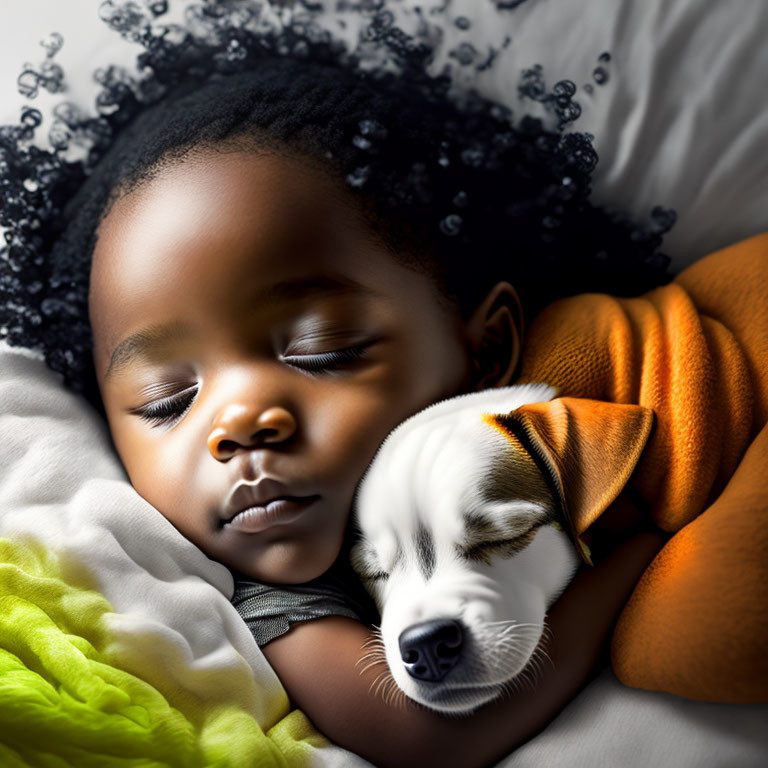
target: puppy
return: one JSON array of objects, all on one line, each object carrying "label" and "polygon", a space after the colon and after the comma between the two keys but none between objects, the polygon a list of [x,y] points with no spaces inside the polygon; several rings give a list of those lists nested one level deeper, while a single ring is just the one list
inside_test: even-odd
[{"label": "puppy", "polygon": [[[581,560],[591,564],[589,543],[607,544],[633,520],[673,535],[643,574],[617,622],[611,641],[611,665],[619,680],[630,687],[667,692],[696,700],[745,704],[768,702],[768,472],[768,236],[767,232],[701,258],[666,285],[631,299],[589,292],[553,302],[536,317],[528,333],[515,386],[472,393],[436,403],[402,423],[387,437],[358,486],[353,510],[362,538],[352,551],[352,563],[380,606],[383,647],[396,685],[415,701],[442,712],[468,712],[495,696],[536,662],[549,607],[567,586]],[[627,517],[602,514],[610,507]]]},{"label": "puppy", "polygon": [[380,628],[388,666],[398,687],[410,698],[433,710],[449,713],[467,713],[495,697],[527,668],[534,666],[546,626],[546,613],[576,573],[580,558],[563,526],[559,503],[529,453],[511,450],[509,435],[493,414],[506,414],[526,404],[550,400],[557,392],[548,385],[528,385],[481,391],[438,402],[401,423],[384,441],[357,488],[353,515],[362,536],[351,550],[352,564],[377,603],[382,619]]}]

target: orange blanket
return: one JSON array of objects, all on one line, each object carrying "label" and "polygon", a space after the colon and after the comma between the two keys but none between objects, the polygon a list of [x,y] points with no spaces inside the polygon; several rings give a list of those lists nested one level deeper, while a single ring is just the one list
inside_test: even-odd
[{"label": "orange blanket", "polygon": [[618,621],[610,646],[615,675],[626,685],[710,702],[768,703],[768,342],[768,234],[761,234],[707,256],[684,270],[672,282],[633,299],[592,293],[553,302],[534,319],[525,344],[518,383],[543,381],[558,388],[557,400],[519,409],[527,432],[550,462],[559,481],[573,536],[597,530],[607,508],[637,508],[661,530],[673,534],[641,578]]}]

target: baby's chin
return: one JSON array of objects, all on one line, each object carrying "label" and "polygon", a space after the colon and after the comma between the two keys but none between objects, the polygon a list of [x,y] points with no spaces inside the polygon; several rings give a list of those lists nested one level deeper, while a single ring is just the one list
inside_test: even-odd
[{"label": "baby's chin", "polygon": [[335,548],[330,542],[310,542],[300,539],[293,538],[273,542],[246,554],[242,557],[223,563],[255,581],[282,584],[300,584],[308,582],[321,576],[333,565],[341,550],[341,540]]}]

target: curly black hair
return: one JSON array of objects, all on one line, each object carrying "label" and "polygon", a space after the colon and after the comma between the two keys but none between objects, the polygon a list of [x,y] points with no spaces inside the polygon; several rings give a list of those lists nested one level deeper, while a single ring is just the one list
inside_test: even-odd
[{"label": "curly black hair", "polygon": [[284,28],[279,35],[256,34],[231,25],[212,42],[194,45],[188,33],[172,44],[166,34],[143,33],[140,64],[152,74],[138,85],[116,68],[99,71],[105,89],[97,101],[101,117],[87,119],[65,104],[56,112],[59,130],[87,132],[93,146],[84,161],[63,160],[66,139],[51,153],[27,145],[30,133],[40,122],[39,112],[27,108],[20,127],[0,126],[0,161],[5,172],[0,223],[9,228],[0,268],[0,340],[42,351],[49,368],[63,373],[65,386],[81,394],[104,416],[93,367],[88,310],[90,267],[98,225],[119,195],[130,193],[193,148],[235,145],[251,151],[277,152],[302,157],[346,183],[371,227],[398,260],[435,277],[444,295],[466,318],[493,282],[508,280],[519,291],[527,324],[548,301],[589,290],[633,296],[670,281],[669,258],[658,252],[663,234],[674,224],[674,213],[657,207],[648,224],[638,224],[621,213],[591,204],[589,198],[597,157],[590,134],[562,131],[579,113],[573,82],[562,80],[548,93],[538,67],[523,73],[523,92],[554,107],[561,121],[557,129],[548,129],[542,120],[528,115],[515,122],[510,110],[469,90],[457,98],[447,76],[429,77],[423,68],[429,51],[405,38],[378,12],[366,29],[367,42],[377,39],[400,56],[401,72],[360,68],[358,60],[305,24]]}]

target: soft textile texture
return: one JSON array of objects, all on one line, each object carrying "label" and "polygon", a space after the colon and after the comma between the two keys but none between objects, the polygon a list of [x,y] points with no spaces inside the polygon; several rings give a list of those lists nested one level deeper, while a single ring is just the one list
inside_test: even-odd
[{"label": "soft textile texture", "polygon": [[[0,613],[7,620],[0,622],[0,765],[10,768],[119,765],[158,768],[184,766],[365,766],[369,763],[324,741],[299,710],[290,710],[285,693],[229,599],[233,587],[228,569],[209,560],[132,489],[107,438],[106,430],[86,404],[64,389],[59,377],[27,353],[0,343]],[[731,764],[746,768],[762,768],[768,753],[767,706],[713,705],[625,687],[607,668],[541,733],[500,764],[508,768],[619,766],[643,768],[653,763],[695,768]],[[12,605],[17,621],[7,621]]]},{"label": "soft textile texture", "polygon": [[289,631],[296,623],[333,615],[351,618],[370,627],[380,622],[375,605],[350,566],[348,548],[344,548],[330,570],[306,584],[276,584],[259,582],[234,570],[234,589],[232,603],[251,631],[260,648]]},{"label": "soft textile texture", "polygon": [[[645,572],[620,618],[612,641],[612,664],[620,680],[628,685],[708,701],[768,704],[768,322],[768,234],[762,234],[710,255],[683,271],[672,283],[635,298],[617,298],[602,294],[583,294],[553,303],[538,316],[529,330],[518,383],[543,382],[555,386],[563,399],[526,408],[526,418],[549,447],[562,472],[566,500],[572,487],[578,534],[589,527],[617,493],[613,489],[600,506],[593,488],[605,489],[621,469],[635,468],[628,483],[648,505],[648,513],[661,531],[676,532]],[[656,417],[653,432],[644,429],[639,452],[635,406]],[[622,409],[598,401],[623,404]]]},{"label": "soft textile texture", "polygon": [[229,600],[234,588],[229,570],[204,556],[132,488],[110,443],[106,427],[86,403],[63,388],[60,378],[27,353],[0,343],[0,765],[86,768],[108,766],[176,767],[347,766],[368,764],[327,742],[300,711],[291,709],[282,686]]}]

